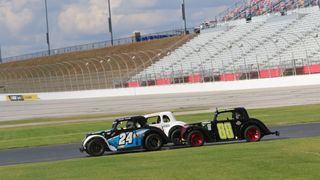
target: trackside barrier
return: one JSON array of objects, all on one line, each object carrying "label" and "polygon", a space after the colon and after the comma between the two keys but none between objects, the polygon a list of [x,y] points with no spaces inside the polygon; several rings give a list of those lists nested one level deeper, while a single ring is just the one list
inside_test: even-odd
[{"label": "trackside barrier", "polygon": [[[66,99],[64,100],[73,99],[92,98],[115,97],[126,96],[149,95],[163,94],[184,93],[193,93],[208,92],[221,91],[240,90],[251,89],[274,88],[297,86],[320,85],[320,74],[313,74],[309,75],[289,76],[284,77],[280,77],[261,79],[256,79],[236,81],[214,82],[209,83],[179,84],[175,84],[159,86],[140,87],[99,90],[80,91],[68,92],[42,93],[37,93],[40,100],[51,100]],[[9,94],[0,94],[0,101],[6,101],[6,97]]]},{"label": "trackside barrier", "polygon": [[172,83],[173,79],[171,78],[165,78],[161,79],[157,79],[156,81],[156,85],[168,85]]},{"label": "trackside barrier", "polygon": [[303,68],[304,74],[309,74],[309,70],[311,74],[314,73],[320,73],[320,64],[313,64],[315,65],[305,66]]},{"label": "trackside barrier", "polygon": [[281,69],[272,69],[268,70],[260,70],[259,75],[260,73],[260,78],[266,78],[273,77],[277,77],[281,76]]},{"label": "trackside barrier", "polygon": [[191,83],[195,83],[203,81],[202,80],[202,75],[200,74],[194,74],[189,76],[188,77],[188,82]]},{"label": "trackside barrier", "polygon": [[135,82],[128,82],[128,87],[139,87],[140,85],[138,81],[133,81]]},{"label": "trackside barrier", "polygon": [[238,77],[240,76],[238,74],[234,74],[230,73],[231,74],[224,74],[220,75],[219,79],[221,80],[219,81],[232,81],[236,80],[237,76]]}]

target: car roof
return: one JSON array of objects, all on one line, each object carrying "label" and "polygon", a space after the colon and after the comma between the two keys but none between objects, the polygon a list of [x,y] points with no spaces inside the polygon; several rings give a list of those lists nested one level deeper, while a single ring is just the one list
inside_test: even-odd
[{"label": "car roof", "polygon": [[165,115],[170,114],[172,114],[172,112],[167,111],[165,112],[160,112],[149,114],[143,116],[147,118],[153,117]]},{"label": "car roof", "polygon": [[242,111],[246,109],[243,107],[235,107],[237,108],[233,108],[221,109],[217,109],[218,114],[219,113],[227,112],[238,111]]},{"label": "car roof", "polygon": [[114,124],[115,122],[130,121],[134,121],[138,122],[142,124],[146,124],[147,120],[144,116],[131,116],[127,117],[122,117],[115,119]]}]

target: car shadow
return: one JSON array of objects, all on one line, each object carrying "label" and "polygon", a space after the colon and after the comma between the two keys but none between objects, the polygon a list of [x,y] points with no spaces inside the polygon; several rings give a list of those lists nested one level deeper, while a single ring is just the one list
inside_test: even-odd
[{"label": "car shadow", "polygon": [[[136,149],[134,150],[130,150],[114,152],[107,152],[102,156],[114,156],[126,154],[137,153],[149,152],[153,152],[155,151],[150,151],[143,149]],[[206,143],[202,146],[210,146],[225,145],[243,143],[250,143],[245,140],[238,140],[234,141],[216,142],[208,143]],[[171,150],[188,148],[192,148],[191,146],[187,145],[174,145],[171,143],[165,145],[158,151]],[[271,138],[263,139],[260,141],[274,141],[278,140],[291,139],[288,137],[273,137]],[[87,157],[92,157],[88,155]],[[195,148],[194,146],[193,148]]]}]

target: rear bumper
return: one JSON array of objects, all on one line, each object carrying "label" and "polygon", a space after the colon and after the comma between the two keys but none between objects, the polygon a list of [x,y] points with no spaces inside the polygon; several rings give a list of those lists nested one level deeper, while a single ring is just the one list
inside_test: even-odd
[{"label": "rear bumper", "polygon": [[280,136],[280,132],[278,131],[273,131],[275,132],[271,132],[271,134],[278,136]]}]

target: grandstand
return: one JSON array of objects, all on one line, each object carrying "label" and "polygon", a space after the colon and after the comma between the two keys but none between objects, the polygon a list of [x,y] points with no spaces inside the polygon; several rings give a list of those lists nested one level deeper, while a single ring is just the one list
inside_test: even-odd
[{"label": "grandstand", "polygon": [[147,42],[142,42],[111,47],[86,51],[69,53],[20,61],[4,63],[0,65],[0,84],[5,88],[0,88],[0,92],[6,93],[25,92],[43,92],[70,91],[94,89],[99,89],[123,87],[129,86],[127,82],[130,77],[145,68],[165,55],[165,52],[173,50],[193,37],[195,35],[186,35],[166,38]]},{"label": "grandstand", "polygon": [[[316,73],[320,71],[317,64],[320,64],[319,44],[320,16],[320,12],[318,7],[309,7],[290,11],[284,17],[279,13],[263,15],[255,18],[249,23],[241,19],[218,24],[215,28],[211,28],[202,30],[201,34],[193,39],[170,54],[138,74],[132,78],[132,81],[158,79],[166,79],[166,82],[170,84],[178,78],[183,80],[189,77],[197,77],[197,81],[228,80],[274,77],[285,75]],[[148,76],[148,79],[143,78]]]},{"label": "grandstand", "polygon": [[320,11],[317,5],[318,1],[311,0],[303,2],[292,0],[278,0],[272,1],[256,0],[249,6],[245,4],[237,5],[232,10],[228,10],[207,27],[211,28],[201,29],[201,34],[194,34],[171,37],[150,41],[85,51],[69,53],[14,62],[0,64],[0,93],[76,91],[81,90],[115,88],[163,85],[178,83],[188,83],[222,81],[229,81],[247,79],[268,78],[293,75],[320,73]]}]

